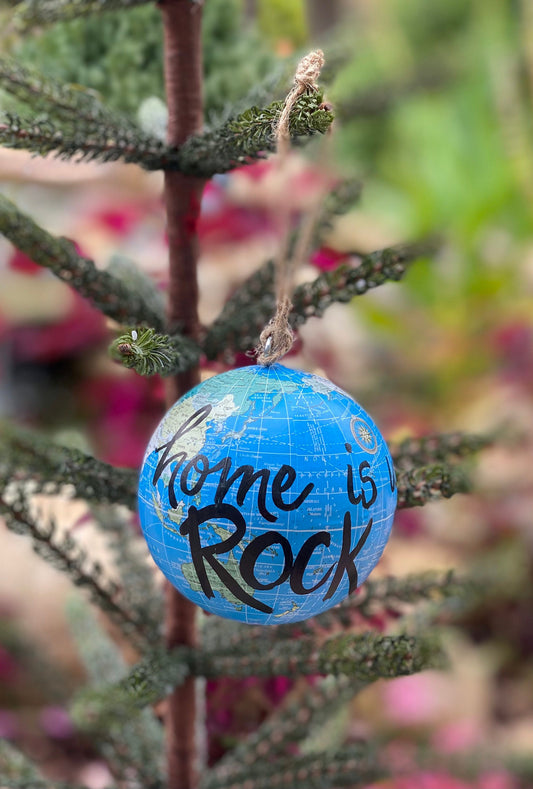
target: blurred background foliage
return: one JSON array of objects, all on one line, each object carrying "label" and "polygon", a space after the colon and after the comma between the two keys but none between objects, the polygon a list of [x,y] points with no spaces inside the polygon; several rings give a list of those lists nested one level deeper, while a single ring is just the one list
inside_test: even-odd
[{"label": "blurred background foliage", "polygon": [[[392,436],[458,429],[485,431],[505,425],[499,445],[485,453],[476,476],[479,495],[400,514],[383,566],[387,573],[431,567],[466,566],[486,550],[518,543],[531,578],[533,487],[533,49],[533,6],[529,0],[258,0],[207,0],[205,7],[205,97],[208,116],[224,115],[248,93],[251,104],[282,94],[295,57],[318,41],[327,57],[327,97],[335,105],[337,118],[330,154],[337,172],[363,181],[362,198],[334,224],[325,245],[336,252],[366,252],[397,242],[437,235],[442,249],[435,259],[415,264],[401,285],[390,284],[326,315],[319,328],[306,327],[296,363],[320,370],[354,393]],[[449,749],[497,740],[512,748],[530,744],[533,735],[532,594],[526,584],[520,593],[489,604],[466,621],[464,634],[454,636],[452,685],[436,677],[399,679],[355,701],[349,731],[355,740],[372,729],[423,742],[437,734]],[[87,314],[85,330],[77,330],[72,314],[60,333],[29,335],[31,320],[4,341],[4,382],[0,404],[9,415],[29,400],[6,395],[5,379],[15,393],[18,373],[31,363],[35,410],[22,413],[27,420],[67,431],[89,423],[91,447],[106,461],[127,465],[138,463],[161,406],[162,384],[102,366],[102,323]],[[7,29],[3,49],[59,79],[91,87],[111,105],[133,117],[162,112],[161,31],[157,9],[148,5],[37,30],[22,38]],[[94,183],[54,184],[52,175],[36,186],[28,168],[13,179],[1,160],[0,177],[31,214],[77,240],[100,260],[116,252],[148,261],[147,269],[164,285],[164,238],[159,180],[124,181],[121,193],[113,192],[118,167]],[[205,297],[227,293],[272,252],[272,199],[267,186],[268,163],[213,180],[205,194],[200,232],[203,251],[200,282]],[[240,731],[278,703],[255,684],[230,724]],[[23,271],[30,269],[8,250],[1,265]],[[222,751],[228,722],[223,700],[219,735]],[[0,715],[0,728],[14,725]],[[206,308],[211,320],[220,306]]]}]

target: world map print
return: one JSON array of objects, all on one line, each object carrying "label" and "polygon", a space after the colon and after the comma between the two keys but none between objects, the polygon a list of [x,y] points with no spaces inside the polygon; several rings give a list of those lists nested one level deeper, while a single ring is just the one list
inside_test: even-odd
[{"label": "world map print", "polygon": [[277,365],[239,368],[210,378],[186,394],[167,413],[153,435],[146,452],[139,482],[139,511],[143,531],[155,563],[180,592],[207,611],[252,624],[275,624],[306,619],[336,605],[363,582],[380,559],[390,533],[396,502],[394,469],[388,448],[372,419],[349,395],[322,377]]}]

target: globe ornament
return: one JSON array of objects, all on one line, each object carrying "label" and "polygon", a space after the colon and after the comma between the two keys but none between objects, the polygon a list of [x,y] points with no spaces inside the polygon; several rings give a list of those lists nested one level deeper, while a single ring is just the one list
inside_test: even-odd
[{"label": "globe ornament", "polygon": [[339,603],[365,580],[383,553],[390,531],[396,503],[396,486],[392,460],[384,440],[371,418],[349,395],[321,377],[275,364],[237,369],[212,377],[191,390],[173,405],[154,432],[145,455],[139,483],[139,508],[143,532],[154,560],[169,581],[185,596],[210,613],[252,624],[277,624],[299,621],[318,614]]}]

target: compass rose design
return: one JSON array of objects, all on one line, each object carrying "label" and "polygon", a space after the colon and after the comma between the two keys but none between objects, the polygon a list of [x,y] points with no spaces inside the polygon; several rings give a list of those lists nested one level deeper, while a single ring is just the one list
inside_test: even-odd
[{"label": "compass rose design", "polygon": [[367,423],[360,417],[352,417],[350,424],[351,431],[354,438],[359,447],[370,454],[375,454],[378,448],[378,442],[374,433]]}]

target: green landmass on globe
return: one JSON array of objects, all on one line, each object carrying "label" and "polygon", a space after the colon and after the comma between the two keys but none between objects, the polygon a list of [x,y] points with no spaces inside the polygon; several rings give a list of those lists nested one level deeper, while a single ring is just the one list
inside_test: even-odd
[{"label": "green landmass on globe", "polygon": [[[228,590],[216,573],[208,564],[205,568],[209,582],[213,590],[219,592],[223,598],[233,605],[236,611],[243,611],[244,604]],[[237,580],[238,579],[239,584],[249,595],[253,596],[255,590],[243,581],[239,572],[239,563],[231,550],[228,555],[227,562],[220,562],[231,576]],[[181,571],[189,586],[193,592],[203,592],[202,588],[195,570],[193,562],[189,562],[181,564]],[[228,530],[216,524],[209,523],[208,526],[223,540],[228,539],[232,533]]]}]

